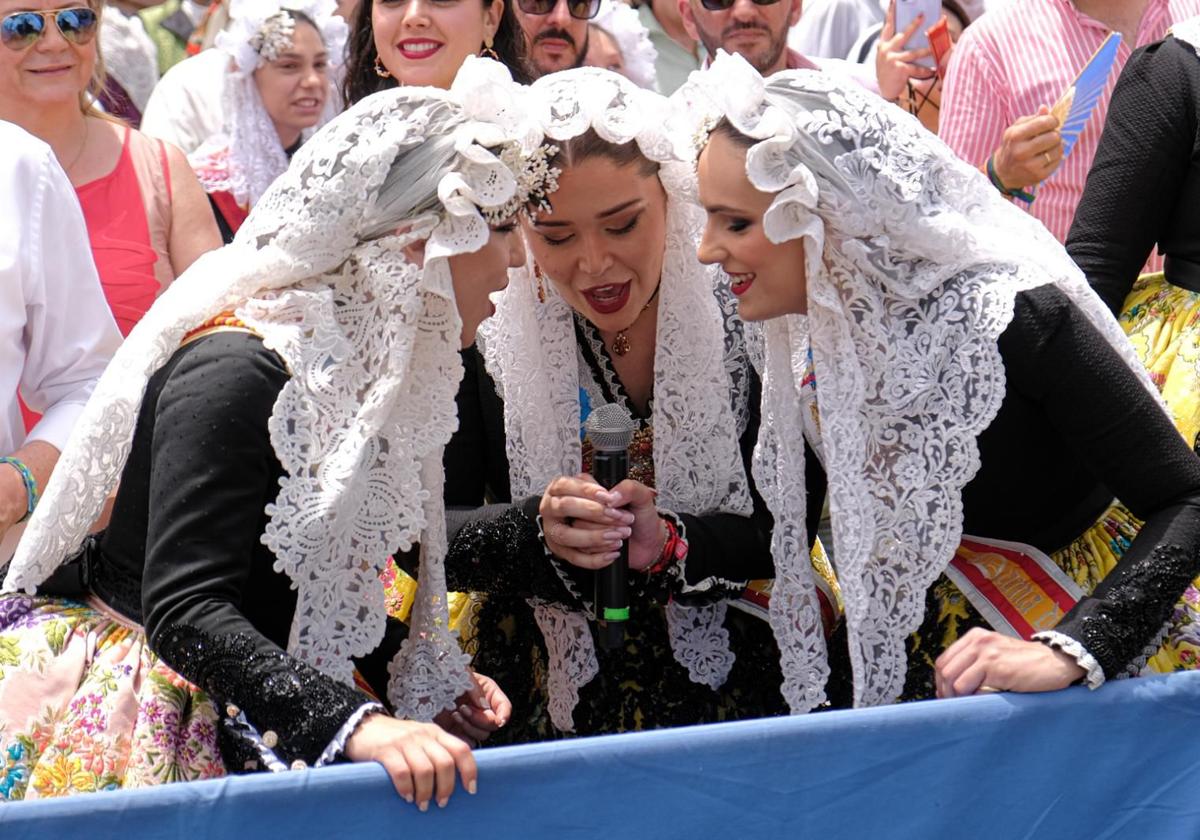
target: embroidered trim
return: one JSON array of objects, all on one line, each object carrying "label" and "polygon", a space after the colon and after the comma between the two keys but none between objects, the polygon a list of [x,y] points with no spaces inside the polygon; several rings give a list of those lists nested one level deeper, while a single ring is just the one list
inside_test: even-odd
[{"label": "embroidered trim", "polygon": [[346,743],[366,718],[373,714],[386,714],[386,710],[382,704],[373,701],[364,704],[353,713],[336,733],[333,739],[322,752],[313,766],[320,767],[334,763],[344,752]]},{"label": "embroidered trim", "polygon": [[1033,635],[1030,640],[1040,642],[1058,650],[1074,658],[1079,666],[1087,672],[1085,677],[1086,685],[1093,690],[1097,688],[1105,682],[1105,674],[1099,663],[1078,640],[1057,631],[1043,631]]}]

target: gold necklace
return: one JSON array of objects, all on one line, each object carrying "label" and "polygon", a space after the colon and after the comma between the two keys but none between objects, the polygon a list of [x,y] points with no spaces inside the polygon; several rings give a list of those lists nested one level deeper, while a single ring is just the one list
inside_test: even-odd
[{"label": "gold necklace", "polygon": [[[619,357],[625,356],[631,350],[631,345],[626,334],[627,330],[632,328],[633,324],[628,327],[618,331],[614,337],[611,347],[612,352]],[[658,286],[640,311],[634,323],[638,320],[643,312],[647,310],[656,299],[658,291]]]},{"label": "gold necklace", "polygon": [[63,167],[64,172],[69,173],[72,168],[77,164],[81,157],[86,146],[88,138],[89,126],[89,121],[85,115],[84,120],[85,130],[81,144],[76,154],[69,164]]}]

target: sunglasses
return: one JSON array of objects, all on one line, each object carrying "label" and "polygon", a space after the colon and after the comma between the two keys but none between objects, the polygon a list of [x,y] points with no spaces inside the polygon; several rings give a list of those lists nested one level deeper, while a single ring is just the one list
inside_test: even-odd
[{"label": "sunglasses", "polygon": [[0,20],[0,42],[12,50],[22,50],[31,46],[44,35],[48,28],[47,18],[53,17],[56,26],[65,40],[77,45],[88,44],[95,37],[98,21],[97,13],[89,8],[78,7],[49,11],[26,11],[13,13]]},{"label": "sunglasses", "polygon": [[[730,9],[734,4],[735,0],[699,0],[704,9],[711,11],[724,11]],[[756,6],[766,6],[773,5],[780,0],[751,0]]]},{"label": "sunglasses", "polygon": [[[572,18],[580,20],[588,20],[593,18],[598,14],[600,7],[600,0],[566,0],[568,12]],[[518,0],[518,5],[522,12],[533,15],[546,15],[552,12],[560,0]],[[772,3],[778,0],[771,0]]]}]

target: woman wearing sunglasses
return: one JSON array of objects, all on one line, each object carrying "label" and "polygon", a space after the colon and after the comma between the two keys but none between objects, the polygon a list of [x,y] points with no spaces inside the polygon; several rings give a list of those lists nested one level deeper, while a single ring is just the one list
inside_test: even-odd
[{"label": "woman wearing sunglasses", "polygon": [[[1044,227],[989,190],[984,177],[897,110],[823,74],[787,71],[764,80],[740,58],[723,55],[678,94],[697,117],[699,196],[709,215],[699,257],[722,266],[733,279],[741,317],[762,323],[764,346],[762,416],[754,473],[773,513],[776,539],[804,537],[806,504],[827,487],[801,478],[814,453],[828,474],[835,559],[847,617],[839,649],[850,652],[856,706],[971,694],[983,689],[1041,691],[1196,665],[1197,594],[1190,584],[1200,570],[1200,461],[1174,428],[1134,350],[1077,268]],[[810,692],[823,689],[825,650],[808,648],[794,673]],[[777,581],[805,569],[792,554],[775,551]]]},{"label": "woman wearing sunglasses", "polygon": [[334,93],[330,76],[330,57],[343,55],[346,24],[336,13],[335,0],[286,0],[282,3],[253,0],[234,0],[230,8],[231,24],[217,36],[216,48],[229,56],[222,99],[225,130],[207,141],[188,157],[212,203],[224,241],[230,242],[251,207],[288,165],[289,160],[315,126],[329,115],[327,105]]},{"label": "woman wearing sunglasses", "polygon": [[182,153],[103,116],[92,103],[103,87],[103,67],[98,48],[99,5],[64,6],[61,0],[0,0],[0,117],[21,126],[50,145],[78,193],[102,285],[122,333],[127,334],[153,302],[157,295],[201,254],[220,245],[220,238],[204,193]]}]

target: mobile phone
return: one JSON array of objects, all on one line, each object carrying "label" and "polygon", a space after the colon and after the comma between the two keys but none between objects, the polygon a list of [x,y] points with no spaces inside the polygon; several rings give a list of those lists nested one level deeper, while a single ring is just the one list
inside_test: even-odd
[{"label": "mobile phone", "polygon": [[945,75],[948,56],[952,43],[946,16],[942,15],[936,24],[926,30],[935,61],[938,78],[944,79]]},{"label": "mobile phone", "polygon": [[[904,31],[919,14],[924,16],[923,23],[905,45],[906,49],[928,48],[930,44],[926,29],[933,26],[942,16],[941,0],[895,0],[896,6],[895,32],[899,33]],[[930,69],[935,69],[936,62],[933,56],[928,56],[914,63]]]}]

